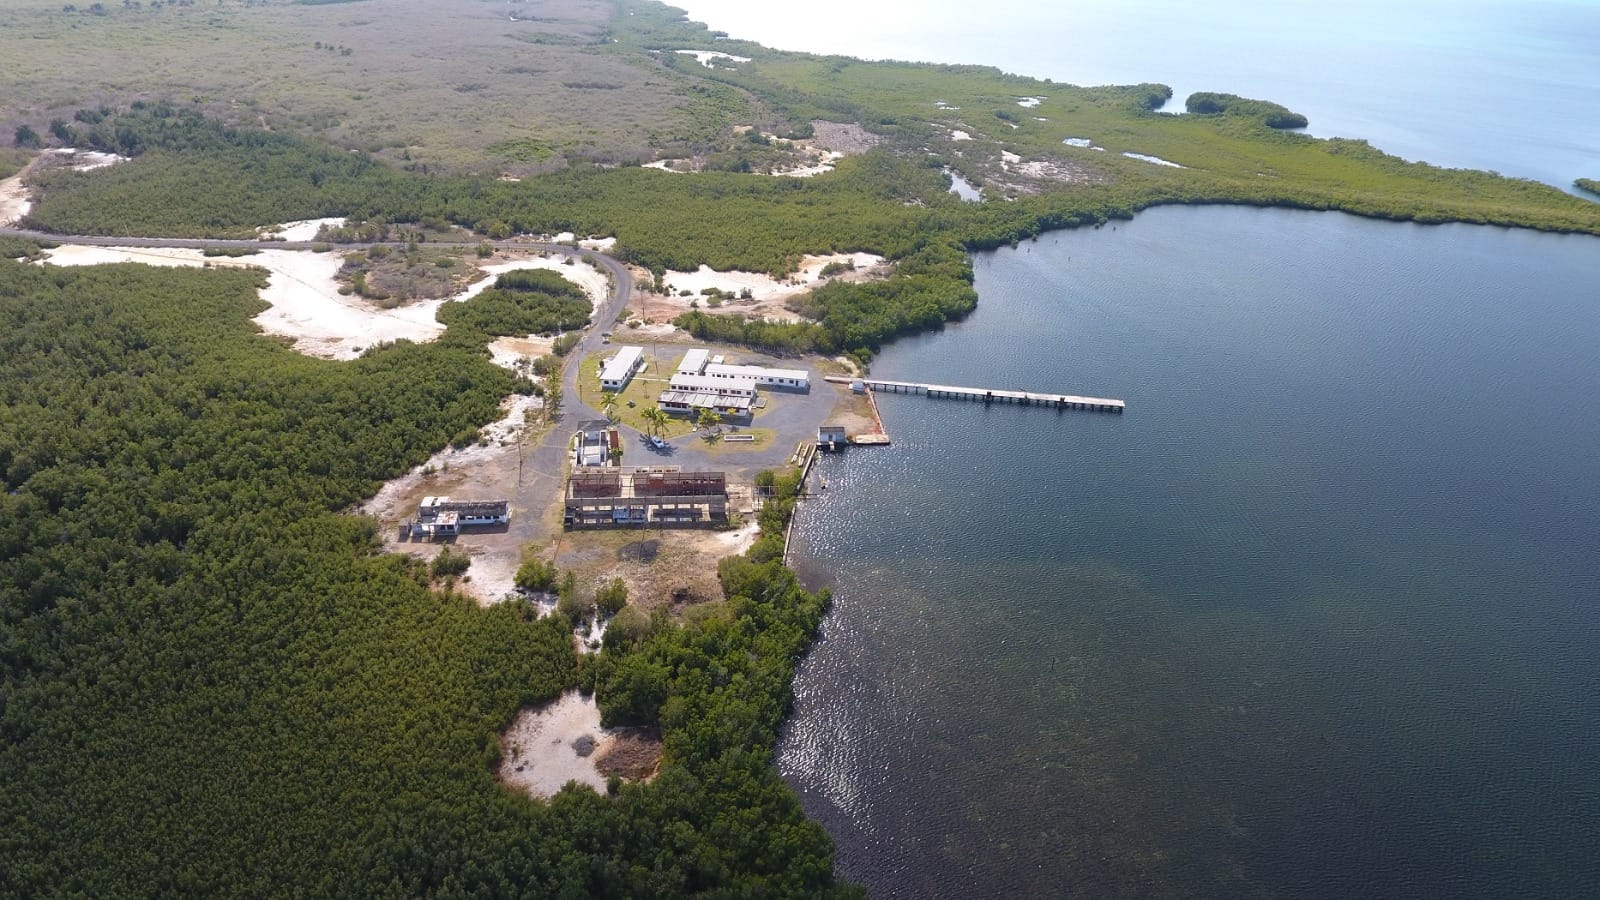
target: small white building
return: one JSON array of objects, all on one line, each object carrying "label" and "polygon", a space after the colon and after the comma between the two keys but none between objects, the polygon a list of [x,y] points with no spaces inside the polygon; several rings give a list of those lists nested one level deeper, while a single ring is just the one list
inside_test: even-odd
[{"label": "small white building", "polygon": [[717,379],[723,383],[730,383],[781,388],[803,391],[809,391],[809,372],[805,370],[783,369],[760,366],[709,363],[703,368],[704,376]]},{"label": "small white building", "polygon": [[688,351],[683,359],[677,367],[677,373],[681,375],[702,375],[707,364],[709,351],[703,348],[695,348]]},{"label": "small white building", "polygon": [[633,375],[643,366],[643,348],[636,346],[619,347],[617,354],[603,362],[600,378],[603,390],[619,392],[625,388]]}]

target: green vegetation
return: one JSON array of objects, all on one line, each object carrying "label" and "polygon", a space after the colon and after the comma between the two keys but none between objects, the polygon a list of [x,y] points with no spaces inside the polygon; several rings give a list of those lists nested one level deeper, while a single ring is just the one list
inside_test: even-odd
[{"label": "green vegetation", "polygon": [[1187,98],[1185,105],[1188,113],[1200,115],[1230,115],[1256,119],[1272,129],[1294,129],[1306,127],[1309,123],[1305,116],[1293,112],[1278,104],[1266,101],[1246,99],[1232,94],[1203,92],[1196,92]]},{"label": "green vegetation", "polygon": [[[0,261],[0,742],[0,893],[8,896],[169,894],[422,896],[521,893],[556,896],[827,895],[834,893],[829,842],[778,778],[770,759],[794,661],[811,639],[825,601],[800,591],[786,571],[745,562],[728,568],[726,614],[695,624],[631,627],[588,668],[577,666],[566,623],[513,603],[486,609],[427,584],[461,574],[464,554],[442,554],[433,566],[380,552],[372,521],[338,514],[451,438],[492,418],[510,377],[461,340],[389,347],[344,364],[304,358],[253,332],[258,273],[121,266],[60,269]],[[613,798],[576,788],[535,804],[495,783],[496,732],[523,705],[548,699],[575,683],[598,684],[605,707],[637,706],[629,687],[662,667],[672,673],[662,722],[667,761],[652,785],[621,785]],[[607,609],[626,596],[608,586]]]},{"label": "green vegetation", "polygon": [[1584,178],[1577,178],[1574,183],[1576,187],[1595,195],[1600,196],[1600,181]]},{"label": "green vegetation", "polygon": [[[423,177],[281,133],[225,128],[193,111],[156,103],[107,115],[93,126],[112,150],[142,154],[132,162],[93,173],[53,172],[40,177],[43,193],[30,221],[54,232],[246,235],[264,223],[340,215],[360,221],[454,224],[489,234],[574,232],[617,235],[616,256],[656,272],[709,266],[788,274],[810,253],[868,251],[896,261],[895,273],[884,283],[826,285],[796,305],[817,324],[771,323],[696,311],[679,321],[697,335],[785,351],[847,352],[865,360],[886,340],[967,314],[975,302],[966,253],[1029,239],[1046,230],[1100,223],[1156,204],[1228,202],[1324,209],[1423,222],[1461,221],[1600,233],[1600,211],[1591,203],[1534,182],[1405,162],[1351,139],[1322,140],[1269,127],[1271,104],[1198,94],[1216,114],[1173,116],[1152,113],[1171,93],[1162,85],[1083,89],[1006,75],[991,69],[835,60],[769,51],[735,69],[706,69],[693,76],[740,88],[781,109],[819,114],[827,98],[850,97],[855,115],[885,134],[887,146],[841,161],[833,174],[794,180],[715,171],[681,177],[635,168],[576,168],[518,182],[450,175]],[[940,127],[973,126],[932,104],[932,97],[980,110],[1017,96],[1041,96],[1041,122],[1024,116],[1002,141],[980,135],[955,156]],[[947,192],[942,167],[964,165],[1010,203],[963,203]],[[984,146],[1050,161],[1062,177],[1029,180],[984,158]],[[1063,136],[1086,136],[1107,149],[1152,154],[1187,166],[1181,170],[1061,144]]]},{"label": "green vegetation", "polygon": [[523,270],[504,273],[498,277],[493,287],[468,301],[455,301],[443,304],[437,314],[438,320],[448,326],[463,328],[488,336],[505,336],[566,331],[580,328],[588,322],[592,307],[591,301],[581,288],[548,270]]}]

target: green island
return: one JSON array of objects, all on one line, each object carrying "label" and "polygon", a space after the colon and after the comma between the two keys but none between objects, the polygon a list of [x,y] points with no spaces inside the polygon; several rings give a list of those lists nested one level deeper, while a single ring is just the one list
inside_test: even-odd
[{"label": "green island", "polygon": [[[693,338],[784,355],[869,361],[884,342],[966,316],[978,303],[969,256],[1057,229],[1099,225],[1160,204],[1242,204],[1328,210],[1419,223],[1464,222],[1600,235],[1600,205],[1537,182],[1403,161],[1357,140],[1306,137],[1303,117],[1272,102],[1206,92],[1187,99],[1188,116],[1155,112],[1172,96],[1164,85],[1082,88],[979,67],[879,62],[777,51],[712,33],[658,2],[586,0],[531,6],[409,0],[68,4],[28,1],[0,10],[8,47],[1,61],[0,179],[23,178],[34,205],[0,244],[0,822],[0,895],[855,896],[861,891],[834,878],[832,843],[780,778],[772,759],[795,667],[817,635],[829,595],[806,590],[783,562],[785,532],[802,485],[792,467],[759,475],[754,544],[713,567],[720,598],[701,603],[633,603],[619,585],[591,588],[531,551],[517,586],[561,596],[550,614],[525,603],[478,604],[461,592],[462,557],[389,554],[374,519],[350,511],[444,447],[472,445],[508,396],[538,396],[558,409],[563,347],[520,374],[490,362],[493,338],[582,328],[589,302],[570,282],[543,272],[506,273],[473,299],[440,307],[436,341],[382,343],[346,360],[313,359],[258,331],[263,279],[250,249],[209,249],[205,268],[34,265],[58,236],[252,239],[274,224],[339,216],[352,223],[323,241],[369,243],[399,223],[415,267],[466,265],[416,246],[481,246],[522,234],[615,237],[605,254],[654,281],[702,266],[789,278],[814,255],[869,253],[886,260],[882,277],[828,280],[785,301],[787,316],[746,315],[696,303],[672,317]],[[605,724],[639,729],[660,743],[657,771],[531,800],[498,782],[502,733],[519,711],[576,690],[593,695]],[[572,633],[596,608],[615,617],[594,652],[576,653]],[[48,162],[67,147],[129,158],[88,172]],[[951,172],[983,190],[982,203],[951,194]]]},{"label": "green island", "polygon": [[1596,196],[1600,196],[1600,180],[1589,179],[1585,178],[1579,178],[1574,181],[1575,186]]}]

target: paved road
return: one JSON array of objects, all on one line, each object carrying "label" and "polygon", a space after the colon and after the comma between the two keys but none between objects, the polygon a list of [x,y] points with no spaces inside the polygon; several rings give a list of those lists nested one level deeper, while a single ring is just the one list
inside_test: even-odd
[{"label": "paved road", "polygon": [[[475,247],[486,244],[496,249],[553,253],[578,258],[591,258],[611,275],[611,292],[595,312],[592,327],[586,330],[578,345],[566,356],[562,380],[564,404],[559,419],[537,444],[525,450],[518,504],[523,512],[534,512],[512,519],[528,531],[526,539],[539,538],[546,527],[541,511],[551,509],[561,489],[568,442],[576,422],[602,417],[600,412],[581,404],[577,384],[581,360],[602,345],[601,333],[610,331],[631,297],[634,277],[623,263],[603,253],[553,243],[520,240],[514,241],[427,241],[428,247]],[[206,239],[85,235],[61,235],[11,227],[0,227],[0,235],[66,244],[143,248],[312,250],[320,241],[263,241],[251,239]],[[406,246],[406,242],[366,242],[337,245],[340,250],[355,250],[380,244],[398,248]]]}]

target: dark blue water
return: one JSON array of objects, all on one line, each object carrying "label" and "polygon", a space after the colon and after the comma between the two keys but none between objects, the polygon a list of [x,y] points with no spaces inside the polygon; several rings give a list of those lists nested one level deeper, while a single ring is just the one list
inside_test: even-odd
[{"label": "dark blue water", "polygon": [[838,841],[841,870],[884,896],[1593,896],[1600,892],[1600,253],[1600,240],[1461,226],[1423,227],[1279,210],[1171,207],[1101,230],[1065,232],[975,260],[981,307],[967,323],[892,346],[873,366],[876,376],[1123,397],[1130,409],[1121,417],[881,395],[892,449],[858,449],[823,464],[827,494],[803,508],[796,535],[804,567],[836,587],[836,605],[796,684],[797,706],[779,756],[784,772]]}]

